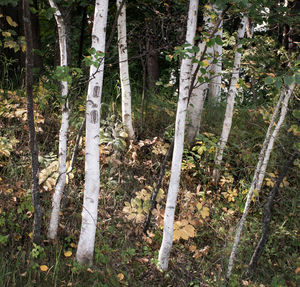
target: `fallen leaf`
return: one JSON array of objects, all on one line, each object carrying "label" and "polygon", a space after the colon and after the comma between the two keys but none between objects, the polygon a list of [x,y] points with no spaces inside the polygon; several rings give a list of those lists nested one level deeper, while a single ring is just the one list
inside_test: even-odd
[{"label": "fallen leaf", "polygon": [[72,251],[65,251],[64,254],[65,257],[70,257],[72,255]]},{"label": "fallen leaf", "polygon": [[45,265],[41,265],[40,268],[41,271],[46,272],[48,269],[49,268]]}]

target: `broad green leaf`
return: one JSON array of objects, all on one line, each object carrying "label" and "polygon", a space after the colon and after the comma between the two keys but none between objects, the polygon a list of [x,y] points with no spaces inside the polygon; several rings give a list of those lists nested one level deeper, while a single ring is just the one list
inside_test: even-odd
[{"label": "broad green leaf", "polygon": [[294,82],[294,77],[290,76],[285,76],[284,79],[284,83],[289,86],[293,84],[292,83]]},{"label": "broad green leaf", "polygon": [[266,85],[270,85],[273,84],[274,80],[274,78],[269,76],[265,78],[265,83]]}]

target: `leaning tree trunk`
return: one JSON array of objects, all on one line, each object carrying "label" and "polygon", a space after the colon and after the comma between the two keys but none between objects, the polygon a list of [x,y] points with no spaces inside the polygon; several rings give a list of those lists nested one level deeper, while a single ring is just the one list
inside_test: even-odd
[{"label": "leaning tree trunk", "polygon": [[223,158],[223,154],[229,135],[231,129],[233,113],[236,93],[237,89],[237,84],[239,77],[240,66],[241,58],[241,53],[239,52],[242,47],[241,40],[244,37],[246,25],[248,21],[248,17],[244,16],[240,24],[237,34],[237,42],[235,55],[233,68],[232,75],[227,102],[225,115],[222,132],[218,145],[215,156],[215,167],[213,173],[214,179],[217,184],[220,174],[220,166]]},{"label": "leaning tree trunk", "polygon": [[[118,46],[119,56],[120,78],[121,82],[122,104],[122,120],[130,139],[134,139],[135,136],[132,124],[131,107],[131,90],[129,77],[128,58],[127,43],[126,20],[126,7],[125,3],[121,6],[121,10],[118,19]],[[122,4],[123,0],[117,0],[117,8],[120,9],[120,5]]]},{"label": "leaning tree trunk", "polygon": [[262,253],[268,239],[269,234],[269,230],[271,218],[271,211],[273,203],[274,198],[281,183],[286,175],[287,172],[299,154],[298,150],[292,154],[292,155],[282,170],[280,175],[277,179],[275,184],[270,193],[267,201],[264,208],[264,214],[262,230],[262,234],[249,263],[247,272],[250,277],[252,277],[256,269],[257,265],[257,263]]},{"label": "leaning tree trunk", "polygon": [[[60,204],[65,185],[66,179],[66,168],[67,146],[67,137],[69,122],[69,114],[68,97],[67,99],[68,91],[68,82],[61,80],[61,94],[64,99],[64,103],[62,105],[62,115],[61,126],[59,134],[59,153],[58,157],[59,165],[59,174],[58,179],[56,184],[52,202],[52,210],[48,232],[48,239],[55,239],[57,235],[57,231],[58,227],[59,219]],[[65,23],[61,13],[56,4],[53,0],[49,0],[50,6],[56,9],[54,14],[58,29],[59,44],[60,50],[60,67],[67,67],[67,39]]]},{"label": "leaning tree trunk", "polygon": [[31,190],[32,194],[32,201],[34,209],[33,236],[33,241],[39,244],[41,238],[42,211],[40,202],[39,179],[39,173],[38,150],[35,130],[34,121],[33,96],[33,50],[32,35],[30,15],[29,4],[29,0],[23,0],[23,10],[24,28],[26,44],[26,71],[25,80],[26,92],[27,114],[27,120],[29,135],[29,143],[31,155],[32,175],[32,186]]},{"label": "leaning tree trunk", "polygon": [[[208,99],[213,102],[219,102],[220,100],[222,74],[221,76],[222,70],[222,45],[215,43],[214,47],[213,48],[213,58],[218,61],[217,62],[217,63],[211,65],[211,69],[210,70],[212,74],[209,85],[208,94]],[[223,20],[220,24],[218,31],[216,34],[216,36],[221,38],[222,40],[223,32]],[[213,8],[219,16],[221,12],[217,7],[216,4],[213,4]]]},{"label": "leaning tree trunk", "polygon": [[[94,246],[97,221],[98,199],[100,184],[99,153],[99,141],[100,119],[100,109],[104,69],[104,58],[103,56],[99,59],[98,68],[91,64],[90,71],[90,79],[88,87],[86,106],[86,138],[85,161],[85,185],[83,205],[81,230],[78,247],[76,255],[77,261],[82,264],[92,264],[93,260]],[[93,29],[92,34],[92,47],[98,52],[105,52],[105,43],[107,19],[108,7],[108,0],[96,0]],[[95,61],[95,57],[93,54],[93,58]]]},{"label": "leaning tree trunk", "polygon": [[[164,271],[167,271],[170,252],[172,247],[173,240],[174,218],[177,197],[180,179],[182,157],[184,141],[184,133],[186,113],[190,82],[191,72],[191,55],[189,52],[187,57],[182,60],[180,72],[179,95],[175,127],[174,148],[171,171],[171,175],[164,217],[164,225],[163,238],[158,259],[160,268]],[[187,43],[193,46],[197,23],[198,5],[198,0],[190,0],[187,25],[186,42]]]},{"label": "leaning tree trunk", "polygon": [[[229,260],[226,278],[229,279],[231,274],[232,269],[234,264],[234,260],[237,252],[238,245],[240,240],[241,234],[250,206],[251,201],[255,190],[257,190],[260,174],[262,174],[263,164],[270,155],[269,153],[272,151],[274,141],[278,134],[280,128],[285,118],[287,110],[288,103],[292,93],[295,87],[295,82],[292,85],[286,88],[288,90],[283,89],[277,105],[274,112],[261,150],[253,179],[248,193],[247,198],[245,205],[243,214],[238,226],[235,237],[234,242]],[[276,125],[275,124],[276,117],[278,113],[281,104],[282,102],[281,110],[279,119]],[[274,124],[275,126],[274,130],[272,131]],[[283,95],[285,100],[282,101]],[[263,175],[265,172],[263,170]]]}]

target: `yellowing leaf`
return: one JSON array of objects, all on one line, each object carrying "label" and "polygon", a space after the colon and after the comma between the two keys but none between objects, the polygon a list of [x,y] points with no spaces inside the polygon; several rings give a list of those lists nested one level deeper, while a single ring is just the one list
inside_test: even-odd
[{"label": "yellowing leaf", "polygon": [[11,33],[9,32],[2,32],[2,35],[5,37],[10,37],[11,35]]},{"label": "yellowing leaf", "polygon": [[201,211],[200,212],[202,218],[204,219],[209,216],[209,208],[207,207],[203,207]]},{"label": "yellowing leaf", "polygon": [[15,22],[14,22],[10,16],[6,16],[6,19],[9,25],[13,27],[17,27],[19,25]]},{"label": "yellowing leaf", "polygon": [[65,251],[64,254],[65,257],[70,257],[72,255],[72,251]]},{"label": "yellowing leaf", "polygon": [[46,272],[48,269],[49,268],[45,265],[41,265],[40,268],[41,271]]},{"label": "yellowing leaf", "polygon": [[33,233],[31,231],[28,235],[32,240],[33,234]]},{"label": "yellowing leaf", "polygon": [[124,274],[120,273],[116,276],[119,278],[119,279],[121,282],[124,278]]},{"label": "yellowing leaf", "polygon": [[240,88],[240,84],[236,83],[235,85],[238,90]]},{"label": "yellowing leaf", "polygon": [[210,5],[206,5],[203,7],[207,10],[211,9],[211,6]]},{"label": "yellowing leaf", "polygon": [[70,247],[75,248],[76,246],[76,244],[72,243],[71,242]]},{"label": "yellowing leaf", "polygon": [[208,60],[203,60],[203,62],[202,62],[204,66],[209,66],[209,64]]}]

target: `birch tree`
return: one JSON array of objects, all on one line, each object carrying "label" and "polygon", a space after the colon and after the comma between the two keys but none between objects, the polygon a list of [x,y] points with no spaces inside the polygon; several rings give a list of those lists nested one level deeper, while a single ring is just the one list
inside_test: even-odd
[{"label": "birch tree", "polygon": [[[250,204],[254,194],[254,191],[259,191],[258,188],[260,189],[261,185],[260,181],[263,180],[265,173],[265,166],[268,162],[271,151],[272,151],[274,142],[283,123],[287,112],[288,103],[293,91],[295,87],[295,82],[290,86],[284,87],[281,93],[280,97],[273,114],[271,121],[269,125],[263,145],[260,153],[259,158],[254,175],[247,197],[242,217],[238,225],[231,253],[229,260],[226,276],[227,280],[230,278],[232,269],[234,264],[234,260],[237,252],[238,245],[240,240],[241,234],[250,206]],[[280,107],[281,107],[280,115],[277,124],[275,124],[276,120]]]},{"label": "birch tree", "polygon": [[[186,113],[189,91],[191,72],[191,53],[188,52],[186,57],[182,60],[180,72],[179,95],[176,118],[175,129],[174,146],[170,180],[164,218],[164,223],[163,238],[159,253],[159,265],[162,270],[166,271],[168,267],[169,257],[173,241],[174,219],[175,210],[180,178],[184,139],[184,133]],[[186,42],[192,46],[194,45],[194,39],[196,30],[198,9],[198,0],[190,0],[186,36]]]},{"label": "birch tree", "polygon": [[100,184],[99,151],[100,110],[101,98],[103,81],[104,65],[104,58],[103,54],[98,54],[105,52],[105,43],[108,7],[108,0],[96,0],[95,6],[94,19],[92,34],[92,47],[96,52],[92,57],[94,61],[98,61],[98,65],[91,65],[90,70],[90,79],[88,87],[86,106],[86,136],[85,159],[85,184],[83,205],[81,231],[76,256],[78,262],[82,264],[92,264],[93,260],[94,247],[97,219],[98,203],[98,199]]},{"label": "birch tree", "polygon": [[[210,71],[212,75],[210,79],[208,91],[208,99],[216,102],[220,100],[221,89],[222,71],[222,45],[217,44],[216,42],[213,48],[213,58],[218,61],[216,62],[218,63],[212,63],[211,66]],[[223,21],[222,21],[219,26],[216,36],[222,39],[223,33]],[[219,16],[221,12],[218,8],[216,4],[212,4],[212,8],[218,16]]]},{"label": "birch tree", "polygon": [[[59,134],[59,154],[58,158],[59,164],[59,174],[54,193],[53,197],[52,206],[52,210],[48,232],[48,239],[55,239],[57,235],[57,231],[58,227],[59,219],[60,204],[65,185],[66,179],[66,168],[67,146],[67,137],[69,121],[69,107],[67,95],[68,95],[68,85],[67,81],[61,80],[61,95],[64,99],[62,106],[62,115],[61,126]],[[61,13],[56,4],[53,0],[49,0],[50,6],[55,9],[54,16],[57,24],[58,30],[59,43],[60,51],[60,67],[67,67],[67,35],[64,20]]]},{"label": "birch tree", "polygon": [[119,58],[120,78],[121,82],[122,104],[122,120],[130,139],[134,139],[135,136],[132,124],[131,107],[131,90],[129,77],[128,56],[127,43],[126,20],[126,6],[124,2],[121,8],[122,0],[117,0],[117,8],[121,10],[118,19],[117,27],[118,29],[118,46]]},{"label": "birch tree", "polygon": [[237,90],[237,85],[239,76],[241,57],[240,49],[242,48],[242,44],[240,42],[243,37],[244,38],[246,25],[248,21],[248,17],[244,16],[241,21],[240,26],[237,33],[236,48],[233,67],[232,75],[227,101],[225,116],[221,135],[216,152],[215,157],[215,167],[213,173],[214,178],[216,183],[218,182],[220,174],[219,169],[223,158],[223,154],[229,135],[231,128],[235,101],[235,97]]},{"label": "birch tree", "polygon": [[[187,118],[185,136],[185,140],[188,144],[192,144],[199,132],[202,113],[203,108],[206,96],[208,86],[208,82],[202,82],[201,84],[198,82],[192,91],[189,101],[187,109]],[[208,76],[208,67],[211,62],[211,56],[213,51],[213,47],[209,47],[205,49],[206,45],[206,41],[204,40],[199,43],[199,51],[196,56],[196,60],[200,61],[201,57],[206,59],[202,62],[205,63],[206,68],[202,68],[199,73],[199,77],[203,79]],[[209,9],[205,13],[204,22],[205,20],[205,32],[210,33],[214,27],[211,16],[211,8],[209,5]],[[195,73],[198,64],[194,62],[192,68],[193,73]],[[202,54],[205,53],[205,55]]]},{"label": "birch tree", "polygon": [[33,231],[33,242],[39,243],[41,239],[42,210],[40,201],[39,178],[39,172],[38,149],[36,136],[35,129],[34,119],[33,96],[33,42],[30,15],[29,4],[29,0],[23,0],[23,13],[24,27],[26,46],[26,71],[25,78],[26,96],[27,116],[27,120],[29,135],[29,145],[31,156],[32,184],[31,190],[32,196],[32,202],[34,210]]}]

